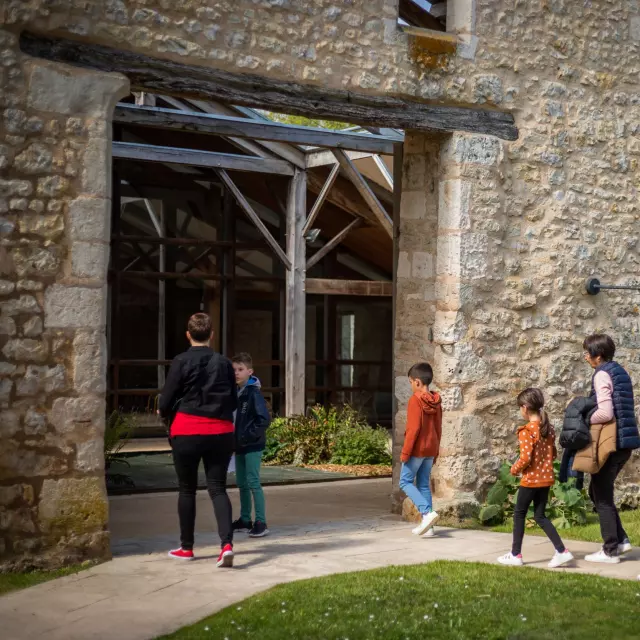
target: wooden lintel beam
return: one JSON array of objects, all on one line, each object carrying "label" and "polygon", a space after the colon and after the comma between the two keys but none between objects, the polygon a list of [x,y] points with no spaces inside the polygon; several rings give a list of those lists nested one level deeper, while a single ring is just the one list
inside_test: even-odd
[{"label": "wooden lintel beam", "polygon": [[291,269],[291,263],[284,251],[266,227],[258,215],[243,195],[224,169],[220,169],[218,173],[224,183],[233,195],[239,205],[258,229],[267,242],[287,269]]},{"label": "wooden lintel beam", "polygon": [[393,144],[399,140],[382,136],[346,132],[342,133],[309,127],[205,113],[187,112],[181,113],[171,109],[123,104],[118,104],[115,109],[113,119],[116,123],[217,135],[260,140],[275,141],[312,146],[347,149],[374,153],[389,154],[393,153]]},{"label": "wooden lintel beam", "polygon": [[351,160],[344,151],[336,149],[332,150],[342,169],[360,193],[380,224],[391,237],[393,236],[393,227],[392,222],[386,211],[366,181],[357,169]]},{"label": "wooden lintel beam", "polygon": [[388,297],[393,295],[393,282],[382,281],[323,279],[306,278],[306,294],[331,295],[368,296]]},{"label": "wooden lintel beam", "polygon": [[307,272],[326,255],[338,245],[339,245],[351,230],[359,226],[362,222],[362,218],[355,218],[340,232],[322,247],[312,256],[307,260],[306,267]]},{"label": "wooden lintel beam", "polygon": [[190,65],[124,50],[115,49],[96,44],[49,37],[23,32],[19,40],[22,51],[32,56],[91,69],[121,73],[128,77],[133,89],[206,100],[220,100],[224,102],[315,118],[345,121],[366,126],[377,126],[411,130],[448,132],[457,130],[495,136],[508,140],[515,140],[518,136],[513,114],[494,110],[438,105],[387,95],[379,95],[307,85],[249,74],[239,74],[204,66]]},{"label": "wooden lintel beam", "polygon": [[282,175],[293,176],[293,167],[285,161],[279,159],[261,158],[191,149],[168,147],[144,144],[123,142],[112,142],[112,154],[114,158],[162,163],[181,164],[193,166]]},{"label": "wooden lintel beam", "polygon": [[306,234],[315,220],[326,198],[340,171],[340,165],[336,164],[332,169],[320,192],[315,201],[311,211],[308,216],[303,229],[303,235]]}]

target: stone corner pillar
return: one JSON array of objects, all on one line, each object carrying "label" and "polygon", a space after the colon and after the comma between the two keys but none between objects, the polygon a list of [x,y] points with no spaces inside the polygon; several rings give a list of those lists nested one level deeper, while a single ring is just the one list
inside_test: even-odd
[{"label": "stone corner pillar", "polygon": [[49,568],[72,562],[109,558],[108,509],[104,473],[104,434],[106,378],[106,292],[111,206],[111,117],[115,103],[129,92],[128,81],[122,76],[82,70],[29,58],[19,52],[16,37],[4,32],[4,40],[14,52],[14,63],[1,77],[0,94],[8,126],[0,130],[0,159],[5,164],[0,186],[0,432],[0,571],[34,567]]}]

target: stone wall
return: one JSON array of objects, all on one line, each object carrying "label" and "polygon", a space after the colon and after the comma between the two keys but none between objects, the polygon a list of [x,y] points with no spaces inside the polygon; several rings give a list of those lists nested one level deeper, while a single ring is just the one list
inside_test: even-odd
[{"label": "stone wall", "polygon": [[0,168],[0,353],[0,569],[45,566],[109,555],[102,435],[104,430],[106,357],[105,338],[106,306],[106,275],[110,210],[110,115],[117,99],[128,92],[125,78],[64,69],[25,59],[17,51],[15,34],[0,30],[3,84],[0,93]]},{"label": "stone wall", "polygon": [[[620,360],[640,379],[640,347],[637,293],[583,295],[584,280],[592,273],[611,283],[634,279],[638,261],[638,157],[640,153],[640,97],[637,58],[640,35],[640,12],[637,0],[450,0],[450,27],[462,35],[456,56],[432,53],[429,38],[414,38],[396,29],[397,1],[387,0],[9,0],[0,5],[0,276],[0,431],[0,551],[4,567],[108,554],[101,446],[104,411],[105,276],[109,212],[109,119],[115,100],[127,91],[125,79],[29,60],[18,52],[17,35],[23,28],[86,40],[186,62],[335,88],[513,110],[521,135],[516,143],[459,134],[437,138],[408,133],[397,249],[396,376],[397,381],[396,460],[402,436],[407,367],[417,359],[432,359],[447,411],[443,456],[434,479],[439,496],[468,501],[478,498],[501,458],[513,449],[514,393],[530,383],[544,387],[555,421],[570,394],[582,391],[589,374],[580,357],[582,336],[596,329],[610,330],[621,346]],[[637,458],[624,477],[629,486],[638,475]]]}]

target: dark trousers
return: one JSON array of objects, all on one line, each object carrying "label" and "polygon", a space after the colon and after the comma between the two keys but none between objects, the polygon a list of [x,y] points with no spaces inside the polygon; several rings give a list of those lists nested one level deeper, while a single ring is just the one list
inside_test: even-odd
[{"label": "dark trousers", "polygon": [[512,554],[518,556],[521,552],[525,529],[526,518],[531,502],[534,506],[534,520],[543,530],[558,552],[563,552],[565,547],[557,531],[545,514],[550,489],[549,487],[537,488],[530,488],[521,486],[518,491],[516,503],[514,511],[514,522]]},{"label": "dark trousers", "polygon": [[208,491],[212,501],[222,547],[233,542],[231,503],[226,491],[227,472],[234,448],[234,433],[218,435],[206,435],[178,436],[171,438],[173,458],[179,484],[178,510],[181,534],[181,547],[186,550],[193,550],[196,512],[196,494],[200,461],[204,463]]},{"label": "dark trousers", "polygon": [[595,506],[599,517],[601,532],[604,543],[603,548],[606,554],[611,556],[618,555],[618,545],[628,537],[622,525],[614,500],[614,482],[631,455],[631,449],[621,449],[611,454],[602,468],[598,473],[592,475],[589,490],[589,495]]}]

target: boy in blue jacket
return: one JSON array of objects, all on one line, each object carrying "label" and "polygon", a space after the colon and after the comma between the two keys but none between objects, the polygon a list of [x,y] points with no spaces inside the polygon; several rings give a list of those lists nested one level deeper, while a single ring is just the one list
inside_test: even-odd
[{"label": "boy in blue jacket", "polygon": [[[233,531],[249,531],[250,537],[263,537],[269,533],[266,521],[264,493],[260,481],[260,470],[262,455],[266,445],[266,432],[270,422],[270,415],[260,389],[260,381],[253,375],[252,360],[250,354],[240,353],[232,359],[238,391],[238,407],[235,418],[236,456],[236,479],[240,494],[241,508],[240,518],[233,523]],[[255,521],[252,523],[252,498],[255,509]]]}]

